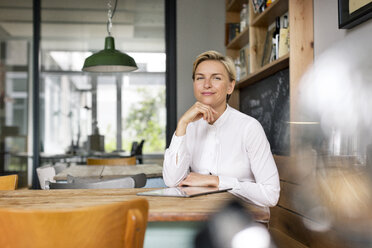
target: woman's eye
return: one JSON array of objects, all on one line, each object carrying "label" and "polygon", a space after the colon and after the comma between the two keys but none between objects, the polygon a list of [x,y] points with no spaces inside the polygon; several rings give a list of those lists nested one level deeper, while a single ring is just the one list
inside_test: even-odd
[{"label": "woman's eye", "polygon": [[219,76],[213,78],[216,80],[221,80],[221,77],[217,77]]},{"label": "woman's eye", "polygon": [[201,80],[205,78],[202,77],[197,77],[196,80]]}]

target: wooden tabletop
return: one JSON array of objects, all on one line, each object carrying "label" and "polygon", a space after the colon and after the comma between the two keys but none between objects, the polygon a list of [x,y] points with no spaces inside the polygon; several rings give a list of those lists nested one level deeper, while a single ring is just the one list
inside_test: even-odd
[{"label": "wooden tabletop", "polygon": [[[0,208],[7,208],[47,209],[72,208],[129,200],[139,198],[146,198],[149,202],[149,222],[164,221],[202,221],[207,219],[209,215],[215,213],[229,201],[236,197],[227,192],[206,195],[189,198],[137,196],[136,193],[155,189],[136,188],[138,189],[85,189],[63,190],[26,190],[0,191]],[[246,208],[257,222],[268,223],[270,216],[270,212],[269,208],[265,208],[244,202]]]},{"label": "wooden tabletop", "polygon": [[54,178],[56,180],[66,181],[68,174],[74,177],[85,178],[112,178],[124,176],[128,176],[137,174],[141,173],[145,173],[148,178],[157,177],[162,177],[162,166],[155,164],[138,164],[136,165],[111,165],[93,166],[81,165],[71,166],[65,170],[57,174]]}]

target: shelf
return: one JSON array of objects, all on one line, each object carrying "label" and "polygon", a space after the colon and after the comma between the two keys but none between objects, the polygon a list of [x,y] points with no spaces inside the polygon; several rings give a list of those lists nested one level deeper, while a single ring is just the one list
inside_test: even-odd
[{"label": "shelf", "polygon": [[229,12],[240,12],[241,8],[242,10],[242,5],[245,3],[247,3],[247,0],[232,0],[226,7],[226,11]]},{"label": "shelf", "polygon": [[237,83],[236,88],[240,89],[246,86],[254,83],[267,77],[272,75],[277,72],[281,70],[289,67],[289,52],[288,54],[264,66],[257,71],[253,73],[252,73],[245,77]]},{"label": "shelf", "polygon": [[281,16],[288,11],[288,1],[290,0],[276,0],[263,12],[259,14],[258,15],[257,17],[252,20],[251,26],[267,26],[274,22],[276,18],[276,17]]},{"label": "shelf", "polygon": [[240,49],[249,43],[249,28],[247,27],[229,43],[226,48],[229,49]]}]

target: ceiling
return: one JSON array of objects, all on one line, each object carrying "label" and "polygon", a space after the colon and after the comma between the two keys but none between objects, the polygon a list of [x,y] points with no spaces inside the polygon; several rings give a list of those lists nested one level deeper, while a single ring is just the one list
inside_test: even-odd
[{"label": "ceiling", "polygon": [[[41,20],[41,46],[43,50],[56,51],[86,51],[99,50],[103,49],[104,42],[104,38],[107,34],[106,24],[108,19],[108,1],[114,6],[115,0],[106,1],[98,0],[46,0],[42,1]],[[111,32],[115,39],[117,49],[129,52],[165,52],[165,40],[164,42],[165,31],[164,0],[118,0],[117,7],[113,20],[113,26]],[[0,0],[0,40],[32,40],[32,0]]]}]

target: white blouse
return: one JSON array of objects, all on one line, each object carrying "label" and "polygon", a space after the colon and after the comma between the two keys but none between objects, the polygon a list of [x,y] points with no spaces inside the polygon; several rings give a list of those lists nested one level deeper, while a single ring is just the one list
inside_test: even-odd
[{"label": "white blouse", "polygon": [[178,137],[174,134],[169,148],[165,152],[163,171],[163,176],[165,184],[170,187],[178,185],[188,174],[191,171],[202,174],[209,175],[214,175],[219,177],[219,187],[229,187],[233,188],[231,193],[250,200],[256,204],[263,206],[274,206],[278,203],[280,188],[278,172],[272,155],[270,150],[270,146],[263,129],[261,125],[257,120],[234,109],[228,106],[225,112],[217,119],[213,125],[209,124],[203,119],[190,123],[186,130],[186,135]]}]

